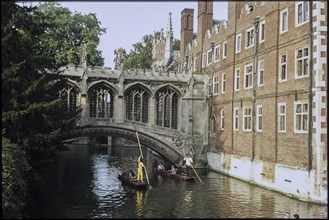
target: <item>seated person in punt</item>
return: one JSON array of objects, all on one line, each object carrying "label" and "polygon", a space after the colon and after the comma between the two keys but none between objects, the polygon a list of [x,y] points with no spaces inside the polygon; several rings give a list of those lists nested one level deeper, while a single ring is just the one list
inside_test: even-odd
[{"label": "seated person in punt", "polygon": [[158,170],[165,170],[164,166],[163,165],[161,161],[158,166]]},{"label": "seated person in punt", "polygon": [[176,174],[177,170],[174,165],[172,165],[171,170],[168,171],[172,174]]}]

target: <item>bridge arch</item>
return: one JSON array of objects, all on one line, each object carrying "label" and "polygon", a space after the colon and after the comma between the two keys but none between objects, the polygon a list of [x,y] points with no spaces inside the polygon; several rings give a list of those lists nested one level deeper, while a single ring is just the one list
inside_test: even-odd
[{"label": "bridge arch", "polygon": [[[149,133],[144,131],[138,131],[138,136],[141,144],[153,150],[166,158],[179,167],[181,166],[184,157],[182,153],[177,149],[173,147],[172,143],[170,143],[158,135]],[[63,140],[65,140],[73,138],[89,136],[102,135],[112,136],[124,138],[133,141],[138,142],[136,132],[136,130],[122,127],[118,126],[98,126],[96,127],[81,127],[77,129],[62,134]]]}]

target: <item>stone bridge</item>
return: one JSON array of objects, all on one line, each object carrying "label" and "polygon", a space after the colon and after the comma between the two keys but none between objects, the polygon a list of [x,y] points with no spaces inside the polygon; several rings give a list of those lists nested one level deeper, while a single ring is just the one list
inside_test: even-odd
[{"label": "stone bridge", "polygon": [[114,138],[123,138],[137,142],[136,131],[138,131],[140,143],[162,155],[177,165],[181,163],[184,153],[190,152],[194,154],[194,158],[199,167],[205,164],[208,146],[209,98],[207,94],[209,81],[206,75],[196,75],[191,72],[156,72],[133,69],[129,70],[105,68],[91,68],[86,66],[69,66],[64,69],[62,74],[68,78],[68,85],[60,92],[62,97],[66,99],[68,112],[82,108],[81,118],[78,123],[78,129],[63,135],[68,139],[76,137],[102,135]]}]

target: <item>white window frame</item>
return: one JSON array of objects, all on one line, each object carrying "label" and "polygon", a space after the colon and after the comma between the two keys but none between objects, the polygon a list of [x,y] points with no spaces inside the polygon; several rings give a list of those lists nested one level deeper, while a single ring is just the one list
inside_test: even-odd
[{"label": "white window frame", "polygon": [[[308,1],[300,1],[295,3],[295,27],[301,26],[309,21],[309,16],[310,6]],[[303,20],[299,21],[299,6],[301,6],[301,15],[302,19]],[[305,14],[305,9],[307,9],[307,14]]]},{"label": "white window frame", "polygon": [[[294,133],[307,133],[308,131],[308,120],[309,122],[308,115],[308,110],[309,106],[308,101],[301,100],[299,101],[295,101],[294,104]],[[300,115],[301,119],[300,117],[301,123],[301,129],[298,129],[297,126],[297,122]],[[298,106],[301,106],[301,112],[299,113],[297,113],[297,110]],[[303,121],[305,117],[306,118],[306,122],[304,127]],[[307,107],[306,112],[304,106],[306,105]],[[306,127],[306,130],[302,128],[305,127]]]},{"label": "white window frame", "polygon": [[193,71],[196,71],[197,70],[196,66],[197,68],[197,57],[195,57],[194,60],[193,67]]},{"label": "white window frame", "polygon": [[206,65],[207,59],[206,53],[203,53],[202,56],[202,67],[203,69]]},{"label": "white window frame", "polygon": [[240,68],[236,68],[235,72],[234,83],[234,90],[236,91],[240,91],[240,83],[241,73]]},{"label": "white window frame", "polygon": [[[257,105],[256,108],[256,131],[258,132],[262,132],[263,122],[263,121],[262,118],[263,120],[262,111],[263,113],[262,109],[263,111],[262,105]],[[261,129],[259,126],[260,120],[261,122]],[[261,108],[261,113],[259,112],[260,110]]]},{"label": "white window frame", "polygon": [[233,129],[234,131],[238,131],[239,129],[239,108],[237,107],[234,108],[234,112],[233,115],[234,113],[233,124]]},{"label": "white window frame", "polygon": [[221,109],[220,114],[220,130],[224,130],[224,111],[225,110]]},{"label": "white window frame", "polygon": [[[278,103],[278,132],[281,133],[285,133],[286,131],[286,104],[285,102],[280,102],[282,103]],[[281,122],[283,122],[283,126],[285,128],[281,130]],[[284,111],[282,114],[281,110],[281,107],[283,107],[284,105]],[[280,120],[283,119],[283,121]]]},{"label": "white window frame", "polygon": [[[245,89],[249,89],[253,88],[253,64],[252,63],[244,65],[244,89],[247,90]],[[249,83],[250,81],[250,85],[246,86],[247,78],[248,76],[248,80],[250,77]],[[251,72],[247,74],[247,68],[250,67],[251,65]]]},{"label": "white window frame", "polygon": [[213,59],[212,54],[213,56],[213,51],[212,50],[208,50],[207,53],[207,64],[206,62],[207,66],[208,66],[212,64]]},{"label": "white window frame", "polygon": [[[219,60],[220,62],[220,45],[216,45],[218,46],[215,46],[214,51],[214,56],[213,54],[214,58],[214,63],[218,62]],[[218,53],[218,59],[216,56]]]},{"label": "white window frame", "polygon": [[[252,108],[250,107],[243,107],[243,131],[252,131]],[[245,128],[246,125],[245,120],[248,118],[246,117],[250,118],[250,128]],[[249,114],[247,115],[245,114],[245,110],[246,110],[249,109],[250,111],[250,116]]]},{"label": "white window frame", "polygon": [[218,76],[213,76],[213,83],[214,81],[213,86],[213,94],[216,95],[219,93],[219,83]]},{"label": "white window frame", "polygon": [[[255,36],[254,27],[252,27],[248,28],[245,32],[245,49],[248,49],[254,46],[255,38]],[[250,40],[250,45],[248,45],[248,40],[249,42],[248,35],[249,31],[250,32],[249,36]]]},{"label": "white window frame", "polygon": [[[287,74],[288,69],[287,65],[288,63],[287,61],[288,57],[287,52],[283,52],[285,53],[281,53],[279,57],[279,66],[280,64],[279,69],[279,82],[286,82],[287,80],[288,72]],[[282,79],[282,69],[284,65],[285,67],[285,79]],[[285,56],[285,62],[282,62],[282,57]]]},{"label": "white window frame", "polygon": [[[288,18],[288,8],[286,8],[280,11],[280,34],[282,34],[288,31],[288,23],[289,25]],[[284,26],[284,21],[283,16],[285,12],[287,16],[286,17],[285,24]],[[286,29],[282,29],[285,27],[286,27]]]},{"label": "white window frame", "polygon": [[[258,87],[262,87],[264,84],[264,67],[265,65],[264,60],[260,60],[258,63],[258,79],[257,81]],[[261,63],[263,63],[263,66],[261,70],[261,67]],[[262,81],[263,81],[261,84],[261,75],[262,77]]]},{"label": "white window frame", "polygon": [[224,60],[227,56],[227,41],[224,41],[223,44],[223,56],[222,56]]},{"label": "white window frame", "polygon": [[[259,25],[260,30],[259,31],[259,43],[263,43],[265,40],[265,36],[266,24],[265,20],[264,20],[260,22]],[[262,40],[262,36],[264,35],[264,37]]]},{"label": "white window frame", "polygon": [[242,36],[242,35],[240,32],[237,36],[236,34],[236,53],[240,53],[241,51],[241,44],[242,40],[241,42]]},{"label": "white window frame", "polygon": [[226,86],[226,74],[224,73],[222,73],[222,78],[221,89],[221,93],[224,94],[225,94]]},{"label": "white window frame", "polygon": [[[309,68],[308,70],[309,62],[309,50],[308,46],[304,46],[306,47],[301,47],[296,49],[295,54],[295,77],[296,79],[308,77],[309,75]],[[306,75],[303,71],[302,73],[299,77],[298,72],[298,63],[301,59],[302,65],[302,70],[304,70],[304,66],[306,61],[307,63],[307,67],[306,69],[307,73]],[[298,53],[301,49],[302,51],[302,57],[297,59]],[[307,49],[307,56],[304,56],[305,49]]]}]

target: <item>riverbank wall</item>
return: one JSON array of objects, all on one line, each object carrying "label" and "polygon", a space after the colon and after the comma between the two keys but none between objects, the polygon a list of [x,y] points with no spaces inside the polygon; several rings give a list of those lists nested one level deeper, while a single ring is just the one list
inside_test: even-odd
[{"label": "riverbank wall", "polygon": [[310,171],[281,164],[268,162],[254,159],[253,161],[246,157],[237,157],[239,156],[220,153],[208,152],[207,156],[208,160],[208,168],[211,170],[222,173],[265,188],[282,193],[287,196],[295,198],[302,201],[321,204],[327,204],[327,200],[328,196],[326,187],[317,183],[317,175],[318,175],[314,169]]}]

